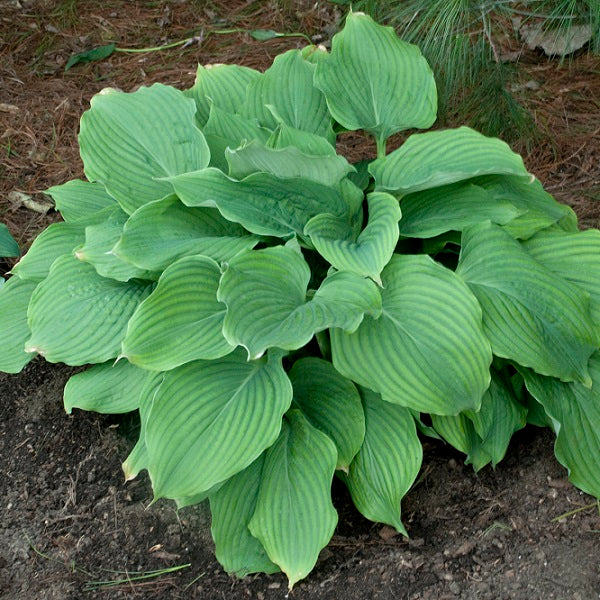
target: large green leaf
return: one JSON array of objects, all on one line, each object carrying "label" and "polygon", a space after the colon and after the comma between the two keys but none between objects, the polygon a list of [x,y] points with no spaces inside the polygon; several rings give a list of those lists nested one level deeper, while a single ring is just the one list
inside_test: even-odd
[{"label": "large green leaf", "polygon": [[177,259],[187,255],[203,254],[217,261],[227,260],[238,253],[257,244],[259,240],[256,236],[246,235],[246,231],[236,223],[232,223],[223,218],[215,208],[192,208],[184,206],[174,195],[147,204],[135,211],[125,224],[121,238],[112,250],[118,256],[143,269],[161,271]]},{"label": "large green leaf", "polygon": [[92,266],[82,262],[69,255],[63,255],[54,262],[46,279],[39,284],[32,296],[28,312],[28,321],[32,336],[26,341],[26,351],[37,352],[50,362],[62,362],[72,365],[82,365],[88,363],[101,363],[117,356],[125,333],[128,321],[139,303],[150,293],[152,285],[147,282],[135,281],[125,283],[101,277]]},{"label": "large green leaf", "polygon": [[596,352],[589,361],[589,371],[593,383],[590,389],[578,383],[563,383],[556,379],[541,376],[530,370],[522,370],[528,390],[544,408],[546,412],[553,422],[553,427],[557,436],[555,446],[555,453],[558,461],[568,469],[570,479],[575,486],[600,499],[600,469],[598,469],[598,458],[600,454],[600,352]]},{"label": "large green leaf", "polygon": [[498,224],[506,224],[525,212],[524,208],[519,209],[508,200],[500,197],[494,197],[481,187],[468,182],[459,182],[406,195],[401,201],[402,218],[399,224],[400,234],[405,237],[430,238],[449,231],[462,231],[466,226],[488,220]]},{"label": "large green leaf", "polygon": [[422,447],[418,437],[414,417],[409,409],[383,401],[379,395],[363,387],[361,391],[366,423],[366,431],[364,441],[347,474],[341,476],[347,485],[355,505],[362,514],[370,520],[391,525],[404,535],[408,535],[401,519],[401,500],[413,484],[419,471],[422,460]]},{"label": "large green leaf", "polygon": [[334,141],[331,119],[323,93],[313,85],[314,65],[304,60],[299,50],[291,50],[276,57],[271,67],[259,78],[255,79],[248,85],[246,101],[241,113],[245,117],[258,119],[260,124],[272,130],[281,122],[297,129],[320,135],[330,141]]},{"label": "large green leaf", "polygon": [[383,142],[394,133],[410,128],[428,128],[435,122],[437,107],[437,94],[432,72],[417,46],[401,41],[391,27],[382,27],[365,14],[351,12],[347,17],[344,29],[333,37],[331,54],[318,61],[315,76],[315,85],[325,93],[329,109],[335,120],[349,130],[366,129]]},{"label": "large green leaf", "polygon": [[316,134],[294,128],[284,123],[279,123],[277,127],[271,134],[266,143],[269,148],[280,149],[287,148],[291,146],[296,148],[306,154],[317,156],[322,156],[329,157],[336,156],[336,150],[334,145],[327,139]]},{"label": "large green leaf", "polygon": [[245,468],[276,440],[280,430],[282,417],[292,401],[291,384],[281,365],[281,354],[275,354],[266,359],[248,362],[243,352],[239,351],[217,360],[192,362],[167,372],[162,383],[156,392],[145,429],[145,442],[148,454],[148,469],[152,482],[155,498],[165,497],[178,498],[200,494]]},{"label": "large green leaf", "polygon": [[251,232],[260,235],[285,237],[295,233],[302,236],[305,226],[309,219],[318,214],[328,212],[341,217],[347,217],[349,221],[355,216],[354,207],[347,199],[342,188],[338,189],[304,179],[291,179],[283,180],[268,173],[258,173],[251,175],[240,181],[236,181],[213,167],[202,170],[177,176],[170,180],[177,194],[185,205],[205,207],[216,206],[226,219],[242,225]]},{"label": "large green leaf", "polygon": [[215,544],[215,555],[226,571],[240,577],[257,572],[273,573],[281,570],[268,557],[264,548],[258,539],[251,534],[248,525],[254,513],[260,488],[265,457],[264,453],[244,470],[231,477],[227,482],[214,493],[209,496],[212,517],[211,531]]},{"label": "large green leaf", "polygon": [[375,179],[376,189],[389,191],[397,195],[403,195],[468,179],[479,175],[494,174],[520,175],[531,180],[532,176],[527,171],[520,156],[511,150],[507,144],[499,139],[487,137],[472,129],[463,126],[458,128],[411,135],[401,147],[388,155],[373,162],[369,169]]},{"label": "large green leaf", "polygon": [[469,286],[482,306],[484,327],[495,355],[513,360],[540,373],[569,381],[575,380],[590,384],[587,364],[590,356],[600,344],[600,337],[590,316],[590,297],[586,292],[556,275],[536,261],[519,243],[499,227],[488,222],[467,228],[463,231],[462,248],[457,273]]},{"label": "large green leaf", "polygon": [[152,294],[141,303],[131,318],[122,344],[121,355],[126,357],[132,363],[147,369],[165,371],[196,359],[212,359],[219,358],[233,351],[233,346],[229,345],[223,336],[222,328],[226,307],[216,299],[221,273],[219,266],[210,258],[203,256],[191,256],[180,259],[165,270]]},{"label": "large green leaf", "polygon": [[101,276],[124,282],[134,278],[155,280],[158,275],[147,270],[141,269],[112,252],[112,248],[120,238],[128,215],[117,206],[106,210],[106,217],[102,222],[85,227],[85,243],[74,250],[74,254],[76,258],[92,265]]},{"label": "large green leaf", "polygon": [[527,241],[523,245],[532,257],[554,273],[580,287],[590,294],[592,300],[591,307],[591,313],[595,322],[600,325],[600,231],[593,229],[574,233],[559,231],[541,231]]},{"label": "large green leaf", "polygon": [[444,416],[432,415],[432,421],[435,428],[447,441],[459,450],[467,454],[466,464],[472,464],[476,472],[490,462],[495,467],[504,457],[510,440],[514,432],[525,427],[527,411],[526,407],[519,403],[512,392],[498,375],[493,372],[490,387],[483,397],[479,412],[467,411],[456,416]]},{"label": "large green leaf", "polygon": [[28,352],[24,350],[25,343],[31,334],[27,321],[27,311],[31,296],[37,285],[35,281],[24,280],[14,275],[0,287],[0,370],[9,373],[18,373],[36,355],[32,352]]},{"label": "large green leaf", "polygon": [[214,106],[231,113],[239,112],[246,98],[246,90],[250,82],[261,77],[260,72],[250,68],[237,65],[215,64],[203,66],[198,65],[195,83],[193,87],[185,91],[184,94],[194,99],[196,106],[196,120],[201,128],[208,122],[210,110]]},{"label": "large green leaf", "polygon": [[115,363],[111,361],[96,365],[82,372],[71,376],[64,388],[64,405],[66,412],[70,414],[74,408],[108,414],[129,412],[139,408],[140,396],[150,373],[137,367],[124,360]]},{"label": "large green leaf", "polygon": [[382,394],[384,400],[420,411],[441,414],[456,414],[463,410],[472,409],[477,410],[490,379],[489,368],[492,358],[490,346],[483,332],[481,321],[481,310],[476,299],[466,286],[454,273],[425,256],[394,255],[382,274],[382,316],[376,320],[367,316],[356,332],[349,334],[335,328],[332,332],[333,364],[342,374],[367,387]]},{"label": "large green leaf", "polygon": [[84,181],[76,179],[67,182],[61,185],[51,187],[44,192],[50,195],[54,201],[56,209],[60,212],[64,220],[67,222],[84,220],[99,211],[108,207],[116,205],[116,201],[113,197],[109,195],[104,187],[101,183]]},{"label": "large green leaf", "polygon": [[359,450],[363,442],[365,433],[365,419],[360,397],[358,391],[352,382],[337,372],[330,362],[314,357],[306,357],[295,362],[289,374],[294,393],[294,405],[300,408],[311,424],[329,436],[336,445],[338,455],[336,468],[347,471],[352,460]]},{"label": "large green leaf", "polygon": [[356,238],[346,220],[326,213],[315,216],[306,225],[305,234],[309,236],[312,243],[321,255],[325,258],[338,270],[349,271],[371,278],[381,284],[380,273],[392,256],[399,237],[398,224],[402,214],[397,200],[389,194],[382,192],[374,192],[367,196],[369,217],[367,226]]},{"label": "large green leaf", "polygon": [[288,247],[279,246],[258,251],[250,251],[235,257],[230,261],[222,277],[218,292],[218,299],[226,304],[227,310],[222,331],[230,344],[244,346],[251,358],[260,357],[268,347],[278,347],[288,350],[298,349],[308,343],[315,333],[330,327],[338,327],[351,331],[356,329],[362,320],[365,313],[375,315],[380,312],[380,295],[374,283],[349,272],[338,272],[326,278],[311,299],[307,301],[307,289],[310,278],[310,269],[301,254]]},{"label": "large green leaf", "polygon": [[18,245],[10,233],[7,226],[3,223],[0,223],[0,257],[14,257],[19,256],[20,253]]},{"label": "large green leaf", "polygon": [[345,158],[334,153],[327,155],[313,155],[305,153],[294,146],[289,146],[279,149],[270,148],[257,141],[252,141],[234,150],[228,149],[225,154],[229,165],[229,175],[238,180],[257,172],[266,172],[282,179],[305,179],[333,187],[337,183],[354,169]]},{"label": "large green leaf", "polygon": [[336,462],[336,448],[329,437],[312,426],[298,410],[290,410],[286,416],[278,440],[267,450],[255,512],[249,523],[250,532],[262,543],[269,557],[287,575],[290,589],[313,569],[322,548],[329,542],[337,522],[337,514],[331,501],[331,484]]},{"label": "large green leaf", "polygon": [[142,87],[133,93],[123,93],[107,88],[92,98],[91,107],[82,117],[79,136],[80,152],[88,180],[102,183],[110,195],[116,199],[125,212],[130,214],[145,203],[161,198],[172,192],[172,186],[163,178],[207,167],[211,155],[204,137],[194,124],[195,102],[170,86],[155,84],[150,87]]}]

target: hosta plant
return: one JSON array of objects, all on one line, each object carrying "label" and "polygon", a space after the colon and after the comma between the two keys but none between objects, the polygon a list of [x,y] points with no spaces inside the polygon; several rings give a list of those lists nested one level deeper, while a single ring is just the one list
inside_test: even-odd
[{"label": "hosta plant", "polygon": [[[87,180],[76,180],[48,189],[64,219],[41,232],[0,293],[0,368],[16,373],[37,354],[52,362],[90,366],[70,378],[64,392],[65,407],[112,413],[140,411],[140,438],[123,465],[128,479],[147,469],[156,498],[173,498],[180,507],[209,500],[216,554],[226,570],[238,575],[284,570],[291,586],[309,573],[335,530],[337,515],[330,496],[333,476],[343,479],[360,513],[404,532],[400,502],[415,480],[423,457],[419,435],[438,436],[465,453],[475,469],[501,461],[512,434],[529,422],[555,429],[557,456],[579,488],[600,497],[600,232],[578,230],[574,213],[548,195],[506,144],[465,127],[409,135],[403,145],[388,154],[386,140],[399,131],[430,128],[436,118],[436,88],[430,69],[418,50],[361,13],[351,13],[329,52],[313,47],[283,53],[264,74],[235,64],[199,68],[195,86],[184,91],[158,84],[128,94],[108,89],[95,96],[81,120],[79,142]],[[376,139],[377,158],[353,165],[336,151],[336,135],[346,130],[362,130]]]}]

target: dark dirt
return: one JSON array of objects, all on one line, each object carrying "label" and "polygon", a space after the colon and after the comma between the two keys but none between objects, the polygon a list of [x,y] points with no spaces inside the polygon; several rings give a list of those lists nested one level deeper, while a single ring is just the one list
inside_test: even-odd
[{"label": "dark dirt", "polygon": [[[162,501],[149,507],[151,492],[147,478],[125,483],[119,466],[133,444],[135,420],[79,412],[69,416],[62,410],[62,388],[72,370],[36,359],[19,375],[0,374],[0,598],[26,600],[105,598],[285,599],[288,585],[282,575],[250,577],[242,581],[229,577],[214,560],[208,512],[202,505],[175,512],[173,504]],[[339,528],[310,576],[295,587],[289,598],[306,599],[538,599],[592,600],[600,598],[600,510],[596,502],[567,483],[566,472],[553,458],[551,433],[530,427],[515,436],[504,461],[494,470],[487,468],[478,474],[463,466],[461,456],[440,443],[425,440],[425,458],[420,478],[403,503],[403,519],[412,538],[408,541],[384,526],[368,522],[354,510],[342,485],[334,485],[334,501],[340,513]],[[246,33],[205,37],[201,44],[146,54],[115,54],[103,62],[77,66],[63,73],[69,55],[115,39],[122,48],[162,45],[217,28],[256,28],[306,32],[320,42],[329,39],[338,16],[331,3],[306,1],[251,2],[246,0],[176,2],[0,0],[0,220],[6,222],[23,247],[57,215],[35,213],[10,192],[20,192],[40,203],[45,188],[82,175],[76,142],[78,122],[92,95],[107,85],[127,90],[156,81],[186,87],[192,84],[197,62],[234,62],[265,69],[275,54],[300,44],[295,38],[255,42]],[[561,66],[530,53],[524,57],[522,80],[538,82],[525,99],[548,138],[524,154],[527,165],[553,193],[576,208],[583,226],[599,226],[600,122],[600,59],[583,55]],[[362,139],[348,135],[343,151],[354,157],[372,151]]]}]

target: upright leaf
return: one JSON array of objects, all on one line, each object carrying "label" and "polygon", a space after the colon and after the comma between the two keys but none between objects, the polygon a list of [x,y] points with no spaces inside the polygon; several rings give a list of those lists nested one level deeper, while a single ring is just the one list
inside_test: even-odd
[{"label": "upright leaf", "polygon": [[413,484],[419,471],[422,460],[422,447],[417,434],[415,421],[409,409],[383,401],[379,395],[363,387],[361,392],[366,424],[365,437],[362,446],[350,466],[348,474],[341,476],[347,485],[355,505],[364,516],[373,521],[389,524],[403,534],[408,535],[401,519],[401,500]]},{"label": "upright leaf", "polygon": [[3,223],[0,223],[0,257],[14,257],[19,256],[20,251],[18,245],[10,233],[7,226]]},{"label": "upright leaf", "polygon": [[315,357],[306,357],[295,362],[289,374],[293,387],[294,406],[300,408],[303,414],[313,426],[322,431],[335,443],[338,454],[336,468],[347,471],[352,460],[359,450],[363,442],[365,433],[365,419],[363,409],[358,391],[352,382],[337,372],[329,362]]},{"label": "upright leaf", "polygon": [[101,363],[117,356],[125,333],[128,321],[139,303],[150,293],[152,285],[146,282],[135,281],[124,283],[99,276],[91,265],[81,262],[69,255],[64,255],[54,262],[46,279],[39,284],[32,296],[28,312],[28,321],[32,336],[26,341],[26,351],[40,353],[48,362],[62,362],[72,365],[82,365],[88,363]]},{"label": "upright leaf", "polygon": [[237,352],[216,360],[191,362],[167,372],[162,383],[156,392],[146,425],[145,440],[148,456],[148,469],[152,482],[155,497],[181,498],[202,493],[247,467],[268,447],[276,440],[280,430],[282,417],[292,401],[291,384],[281,365],[281,354],[275,354],[266,359],[248,362],[243,352]]},{"label": "upright leaf", "polygon": [[372,282],[351,273],[339,272],[327,277],[311,299],[307,301],[307,289],[311,270],[301,254],[287,247],[280,246],[258,251],[247,252],[233,258],[229,263],[219,285],[218,298],[228,307],[223,326],[223,332],[228,342],[234,346],[241,345],[247,350],[250,358],[260,357],[268,347],[277,347],[289,350],[297,349],[308,343],[315,333],[330,327],[338,327],[351,331],[357,328],[365,313],[377,315],[380,309],[380,298],[376,287]]},{"label": "upright leaf", "polygon": [[336,121],[349,130],[365,129],[383,142],[392,134],[410,128],[428,128],[435,122],[437,107],[437,94],[432,72],[417,46],[401,41],[391,27],[382,27],[365,14],[350,12],[347,17],[344,29],[333,37],[331,54],[318,60],[315,76],[315,85],[324,92],[330,112]]},{"label": "upright leaf", "polygon": [[423,412],[439,414],[454,414],[467,409],[478,410],[482,396],[489,384],[489,366],[492,359],[491,350],[481,324],[481,310],[474,295],[454,273],[425,256],[394,255],[382,274],[382,314],[377,320],[367,316],[356,332],[346,333],[334,328],[332,332],[332,347],[333,363],[338,371],[360,384],[382,394],[384,400]]},{"label": "upright leaf", "polygon": [[564,380],[591,383],[587,366],[589,358],[600,343],[600,337],[590,315],[590,297],[583,290],[554,274],[535,260],[509,234],[493,224],[486,223],[466,228],[463,233],[462,247],[457,273],[469,286],[482,306],[484,329],[497,356],[513,360],[542,374],[557,377]]},{"label": "upright leaf", "polygon": [[226,306],[217,301],[217,291],[221,274],[219,266],[210,258],[203,256],[191,256],[180,259],[165,270],[152,294],[141,303],[129,321],[126,335],[122,343],[121,355],[126,357],[132,363],[146,369],[165,371],[194,360],[219,358],[233,351],[233,346],[229,345],[223,336],[222,329]]},{"label": "upright leaf", "polygon": [[77,221],[88,218],[93,214],[107,208],[117,204],[116,200],[111,196],[107,192],[103,185],[97,182],[92,182],[75,179],[67,182],[61,185],[51,187],[44,192],[51,196],[55,203],[55,207],[59,211],[66,222]]},{"label": "upright leaf", "polygon": [[337,522],[337,514],[331,501],[331,484],[336,462],[336,451],[334,443],[324,434],[309,424],[299,411],[291,410],[286,416],[278,440],[267,450],[260,488],[255,511],[249,525],[250,532],[262,543],[269,557],[288,577],[290,589],[313,569],[322,548],[329,542]]},{"label": "upright leaf", "polygon": [[172,192],[172,186],[162,178],[207,167],[210,155],[204,136],[194,125],[195,103],[173,87],[155,84],[150,87],[142,87],[133,93],[121,93],[109,88],[92,98],[91,107],[82,117],[79,136],[80,152],[88,180],[102,183],[110,195],[116,199],[125,212],[130,214],[145,203],[164,197]]}]

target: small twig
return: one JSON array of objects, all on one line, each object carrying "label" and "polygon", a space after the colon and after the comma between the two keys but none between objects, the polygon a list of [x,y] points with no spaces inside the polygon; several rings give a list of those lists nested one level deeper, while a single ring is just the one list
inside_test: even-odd
[{"label": "small twig", "polygon": [[574,515],[578,513],[583,511],[588,510],[597,506],[600,514],[600,499],[597,502],[583,506],[560,515],[552,519],[551,522],[556,522]]}]

